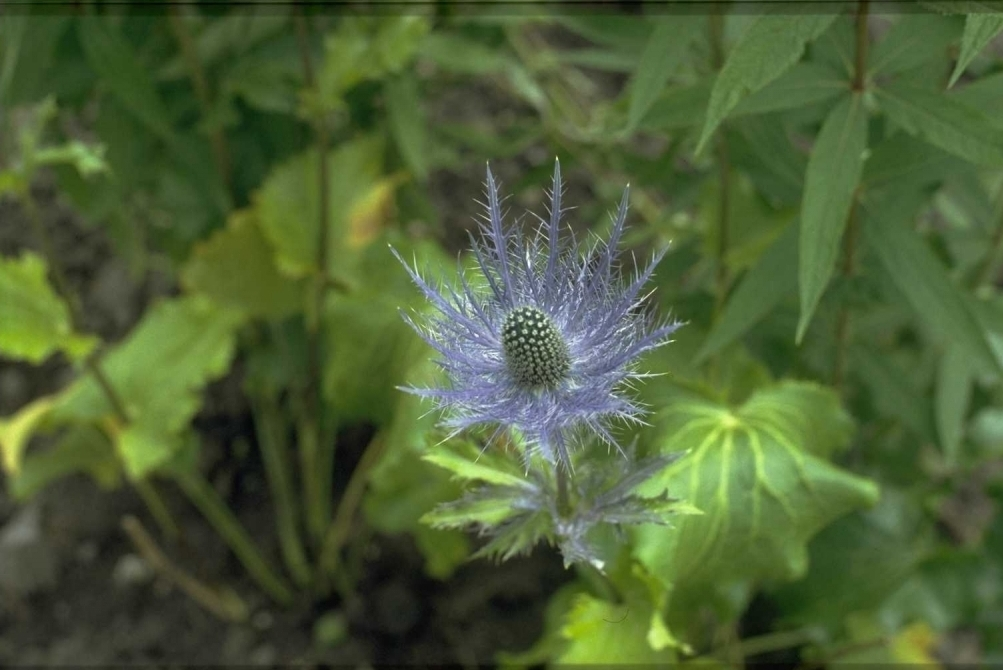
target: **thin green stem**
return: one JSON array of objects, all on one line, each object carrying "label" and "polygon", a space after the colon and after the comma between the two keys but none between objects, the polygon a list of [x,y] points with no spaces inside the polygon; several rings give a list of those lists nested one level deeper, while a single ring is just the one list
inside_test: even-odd
[{"label": "thin green stem", "polygon": [[798,647],[818,640],[818,632],[812,629],[800,629],[791,631],[785,631],[729,642],[721,647],[712,650],[707,654],[694,658],[690,662],[694,663],[707,662],[729,658],[736,655],[743,659],[765,653]]},{"label": "thin green stem", "polygon": [[144,502],[162,533],[171,541],[176,541],[181,537],[181,532],[170,511],[163,499],[157,491],[152,481],[145,479],[132,482],[134,487]]},{"label": "thin green stem", "polygon": [[250,395],[257,438],[276,511],[276,524],[280,547],[285,564],[297,586],[304,587],[311,582],[311,570],[299,532],[299,522],[288,459],[289,445],[286,432],[287,426],[277,405],[272,399]]},{"label": "thin green stem", "polygon": [[231,549],[252,578],[273,600],[282,605],[290,604],[293,596],[289,586],[268,564],[255,546],[250,536],[207,480],[197,473],[185,471],[177,471],[174,478],[192,502],[207,519]]},{"label": "thin green stem", "polygon": [[[58,293],[68,307],[72,331],[82,330],[83,317],[81,304],[77,295],[71,288],[54,249],[51,239],[43,224],[35,200],[28,187],[23,194],[22,202],[34,233],[41,247]],[[152,482],[142,480],[133,484],[163,534],[173,540],[180,536],[180,530],[173,518],[168,507],[159,494]],[[100,364],[100,351],[96,350],[84,360],[84,368],[96,382],[108,401],[117,420],[124,426],[131,421],[124,403]]]},{"label": "thin green stem", "polygon": [[[327,123],[321,111],[314,120],[318,157],[319,215],[317,236],[316,269],[313,285],[311,309],[307,319],[308,341],[308,394],[313,416],[299,424],[307,432],[300,435],[302,476],[308,529],[314,542],[320,542],[331,515],[331,475],[334,457],[334,437],[327,425],[322,383],[323,364],[325,360],[323,320],[322,316],[328,291],[331,285],[328,276],[330,237],[329,207],[330,203]],[[294,21],[306,86],[316,91],[317,86],[311,52],[309,26],[301,8],[297,6]]]},{"label": "thin green stem", "polygon": [[352,522],[360,505],[372,471],[379,463],[385,451],[386,441],[383,434],[377,434],[367,446],[351,477],[338,507],[336,515],[325,535],[320,561],[321,570],[332,576],[338,571],[341,561],[341,551],[349,535]]}]

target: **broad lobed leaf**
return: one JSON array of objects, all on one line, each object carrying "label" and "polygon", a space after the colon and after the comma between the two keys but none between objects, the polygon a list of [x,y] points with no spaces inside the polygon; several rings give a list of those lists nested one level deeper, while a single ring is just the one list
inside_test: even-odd
[{"label": "broad lobed leaf", "polygon": [[846,512],[875,503],[879,494],[873,483],[829,464],[825,459],[849,441],[852,423],[831,391],[809,382],[785,382],[756,391],[742,406],[734,409],[694,396],[674,401],[653,418],[658,448],[664,452],[690,449],[688,456],[666,469],[655,485],[703,510],[704,515],[680,517],[670,528],[644,527],[636,533],[638,560],[666,586],[673,587],[673,602],[684,608],[711,597],[715,588],[734,583],[788,580],[803,575],[808,566],[806,544],[816,532]]}]

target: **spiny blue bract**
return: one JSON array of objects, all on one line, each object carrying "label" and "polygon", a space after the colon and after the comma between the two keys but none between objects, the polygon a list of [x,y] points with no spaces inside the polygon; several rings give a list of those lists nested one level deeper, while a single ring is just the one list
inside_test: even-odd
[{"label": "spiny blue bract", "polygon": [[597,241],[582,250],[569,230],[567,241],[560,240],[562,183],[559,162],[555,166],[547,221],[541,217],[535,234],[526,238],[505,228],[496,181],[488,167],[486,186],[487,201],[480,227],[481,240],[472,238],[472,248],[481,277],[473,283],[461,272],[460,287],[434,286],[404,262],[407,270],[438,312],[421,325],[405,315],[408,322],[440,355],[438,361],[448,377],[447,388],[405,389],[432,399],[445,412],[444,425],[455,432],[480,424],[518,428],[531,447],[550,461],[571,469],[570,448],[590,432],[612,446],[617,446],[609,426],[614,419],[639,421],[643,409],[624,393],[631,381],[646,376],[635,368],[637,356],[666,342],[679,323],[655,323],[641,291],[664,252],[657,253],[648,265],[628,282],[621,276],[619,245],[626,219],[629,187],[624,191],[608,242]]}]

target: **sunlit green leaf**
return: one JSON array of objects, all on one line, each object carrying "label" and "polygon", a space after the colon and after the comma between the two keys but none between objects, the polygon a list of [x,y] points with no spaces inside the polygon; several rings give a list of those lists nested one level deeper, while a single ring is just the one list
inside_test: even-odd
[{"label": "sunlit green leaf", "polygon": [[0,448],[3,466],[8,473],[16,475],[21,467],[25,450],[31,437],[40,423],[47,417],[55,402],[55,398],[51,396],[44,396],[31,402],[9,417],[0,419]]},{"label": "sunlit green leaf", "polygon": [[[313,149],[296,156],[274,169],[255,197],[254,202],[261,228],[276,253],[276,262],[280,271],[296,278],[316,271],[320,205],[319,155]],[[338,255],[346,246],[349,232],[349,216],[354,205],[377,185],[382,161],[382,141],[373,137],[364,137],[343,144],[333,149],[328,156],[328,215],[331,273],[335,276],[344,276]]]},{"label": "sunlit green leaf", "polygon": [[44,260],[27,251],[18,258],[0,258],[0,352],[7,356],[35,363],[39,363],[57,351],[64,351],[71,359],[78,360],[87,356],[97,344],[97,338],[74,333],[71,326],[69,309],[48,284]]},{"label": "sunlit green leaf", "polygon": [[770,581],[791,579],[803,575],[807,568],[806,542],[819,530],[848,511],[875,503],[878,491],[872,483],[833,466],[824,460],[849,440],[852,423],[831,391],[810,383],[786,382],[757,391],[742,407],[731,408],[694,396],[675,399],[651,418],[662,452],[689,450],[689,454],[667,469],[656,485],[703,510],[704,515],[680,517],[670,528],[644,527],[637,532],[637,557],[663,583],[674,587],[672,598],[695,604],[691,599],[710,598],[713,585],[733,584],[736,580]]},{"label": "sunlit green leaf", "polygon": [[240,310],[251,316],[277,318],[302,311],[307,288],[305,281],[291,279],[278,272],[272,248],[262,233],[252,210],[244,210],[230,214],[227,227],[207,240],[196,245],[181,273],[182,281],[188,290],[207,295],[220,305]]},{"label": "sunlit green leaf", "polygon": [[[972,61],[1003,29],[1003,14],[992,14],[974,13],[968,15],[965,20],[965,25],[961,43],[961,51],[947,87],[953,86],[953,85]],[[929,45],[924,45],[924,49],[928,49]]]},{"label": "sunlit green leaf", "polygon": [[757,91],[781,75],[799,60],[807,44],[824,32],[836,18],[836,14],[777,15],[764,14],[753,22],[735,45],[715,82],[708,107],[706,119],[697,148],[698,153],[702,150],[710,136],[729,113],[743,98]]},{"label": "sunlit green leaf", "polygon": [[11,492],[16,499],[23,500],[31,497],[48,484],[63,477],[79,472],[88,473],[102,488],[111,489],[119,483],[121,476],[121,465],[107,437],[98,429],[87,425],[78,425],[59,437],[56,443],[47,449],[34,451],[25,458],[17,474],[9,479]]},{"label": "sunlit green leaf", "polygon": [[830,279],[840,250],[840,242],[860,179],[867,145],[867,113],[860,95],[856,94],[842,101],[830,114],[820,132],[808,163],[801,214],[798,265],[799,288],[801,309],[797,332],[797,341],[801,340]]},{"label": "sunlit green leaf", "polygon": [[104,389],[90,376],[78,379],[60,397],[58,405],[53,410],[54,420],[67,421],[111,422],[116,432],[117,445],[133,476],[142,476],[147,470],[165,462],[179,445],[176,438],[198,410],[201,403],[200,391],[207,382],[222,375],[228,368],[234,351],[235,329],[243,318],[240,312],[224,309],[200,295],[161,302],[150,308],[134,331],[102,359],[101,367],[130,421],[130,425],[122,425]]}]

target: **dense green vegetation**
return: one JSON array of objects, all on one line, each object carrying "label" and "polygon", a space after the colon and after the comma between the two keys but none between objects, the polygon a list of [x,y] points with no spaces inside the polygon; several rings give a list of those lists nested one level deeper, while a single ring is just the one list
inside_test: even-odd
[{"label": "dense green vegetation", "polygon": [[[647,13],[461,9],[444,2],[407,15],[185,5],[157,13],[132,9],[3,13],[0,22],[0,190],[31,226],[32,248],[0,259],[0,355],[36,365],[59,355],[77,372],[68,385],[0,418],[0,445],[7,495],[27,500],[57,478],[85,471],[103,488],[135,487],[161,542],[178,533],[163,491],[181,491],[229,546],[257,586],[277,603],[348,595],[367,565],[348,560],[361,529],[413,536],[429,574],[444,581],[477,551],[503,558],[527,549],[562,552],[576,578],[553,597],[537,646],[505,655],[507,663],[716,661],[728,665],[771,657],[814,668],[852,661],[961,661],[958,639],[975,637],[978,660],[1003,660],[1003,293],[1003,47],[1003,16],[992,3],[930,2],[911,14],[875,15],[865,0],[830,14],[737,10],[707,16],[678,8]],[[544,215],[556,155],[564,175],[566,220],[582,239],[607,238],[624,183],[630,182],[628,225],[622,244],[641,261],[669,245],[648,286],[655,315],[685,322],[668,345],[646,352],[638,368],[654,374],[629,390],[647,407],[646,424],[613,427],[632,458],[665,458],[628,482],[628,456],[591,441],[576,452],[583,505],[613,490],[631,512],[587,530],[603,561],[578,561],[560,531],[564,499],[553,519],[513,513],[532,473],[515,433],[487,443],[491,430],[447,434],[423,400],[398,388],[442,384],[434,353],[401,318],[401,309],[420,322],[435,311],[387,245],[429,278],[453,287],[476,270],[464,232],[483,211],[485,161],[500,178],[513,235]],[[101,229],[136,277],[165,272],[178,290],[152,304],[121,341],[105,341],[85,329],[82,303],[53,253],[30,186],[47,175],[87,225]],[[271,560],[203,474],[196,418],[210,383],[232,373],[238,363],[268,486],[281,562]],[[371,428],[359,462],[348,462],[338,437],[361,425]],[[239,603],[220,602],[221,616],[244,616]],[[494,532],[491,545],[468,528]]]}]

